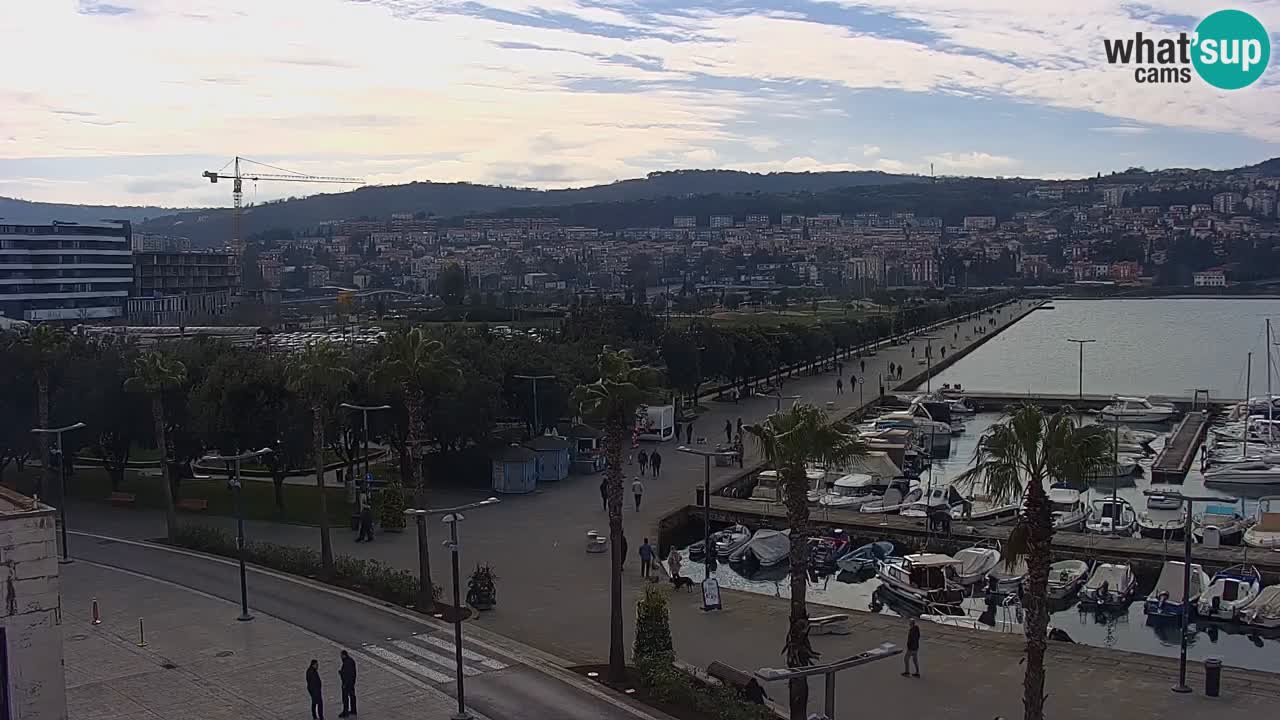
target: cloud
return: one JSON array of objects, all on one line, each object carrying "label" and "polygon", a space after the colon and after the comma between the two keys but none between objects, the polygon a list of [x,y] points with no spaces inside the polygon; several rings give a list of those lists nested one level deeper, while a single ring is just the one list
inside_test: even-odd
[{"label": "cloud", "polygon": [[861,146],[862,155],[870,157],[879,155],[881,152],[881,148],[877,145],[865,144]]},{"label": "cloud", "polygon": [[935,165],[937,169],[949,174],[964,172],[982,174],[1013,168],[1018,165],[1018,161],[1010,157],[982,152],[973,151],[964,153],[946,152],[929,156],[924,159]]},{"label": "cloud", "polygon": [[1123,125],[1113,126],[1091,127],[1090,131],[1095,132],[1119,135],[1135,135],[1149,133],[1149,128],[1139,126]]}]

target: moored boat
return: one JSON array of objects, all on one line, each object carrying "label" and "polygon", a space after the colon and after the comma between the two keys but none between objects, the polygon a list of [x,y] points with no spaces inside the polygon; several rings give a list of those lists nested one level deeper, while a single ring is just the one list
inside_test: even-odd
[{"label": "moored boat", "polygon": [[1234,620],[1238,612],[1248,606],[1258,595],[1262,587],[1261,575],[1255,566],[1237,565],[1216,573],[1208,586],[1200,596],[1197,603],[1197,611],[1199,615],[1221,620]]},{"label": "moored boat", "polygon": [[916,480],[908,478],[900,478],[894,480],[882,496],[863,504],[858,510],[863,513],[882,513],[889,514],[896,513],[916,502],[923,496],[923,490]]},{"label": "moored boat", "polygon": [[1243,536],[1243,542],[1250,547],[1273,549],[1280,549],[1280,496],[1268,496],[1259,499],[1257,514],[1257,520],[1253,526],[1246,530]]},{"label": "moored boat", "polygon": [[1086,531],[1093,533],[1123,536],[1128,536],[1132,535],[1136,522],[1136,515],[1131,505],[1125,500],[1117,496],[1111,496],[1093,500],[1089,516],[1086,520],[1085,525]]},{"label": "moored boat", "polygon": [[955,579],[962,585],[968,586],[983,580],[989,571],[996,567],[1001,560],[999,549],[988,545],[979,544],[972,547],[961,549],[953,556],[956,562],[955,571]]},{"label": "moored boat", "polygon": [[1100,418],[1108,422],[1153,423],[1159,423],[1167,421],[1173,418],[1177,411],[1171,404],[1152,404],[1147,397],[1123,396],[1114,396],[1111,403],[1104,407],[1099,413]]},{"label": "moored boat", "polygon": [[932,605],[957,605],[964,599],[964,589],[954,578],[955,559],[943,554],[926,553],[909,555],[902,557],[889,557],[880,562],[877,574],[882,583],[881,589],[892,594],[900,599],[922,608]]},{"label": "moored boat", "polygon": [[754,560],[762,567],[767,567],[778,564],[787,558],[790,547],[790,539],[787,532],[762,528],[754,533],[749,541],[731,554],[728,558],[730,562],[738,562]]},{"label": "moored boat", "polygon": [[[1181,618],[1183,613],[1184,587],[1184,563],[1180,561],[1165,561],[1156,584],[1144,603],[1144,612],[1148,617],[1166,619]],[[1196,602],[1209,583],[1209,578],[1199,564],[1192,564],[1190,570],[1190,593],[1186,596],[1187,606],[1194,608]]]},{"label": "moored boat", "polygon": [[1048,496],[1050,504],[1054,530],[1078,531],[1082,529],[1088,514],[1088,510],[1079,491],[1066,485],[1056,484],[1049,489]]},{"label": "moored boat", "polygon": [[1063,600],[1075,594],[1088,579],[1090,569],[1088,563],[1080,560],[1064,560],[1051,564],[1048,581],[1048,598],[1054,600]]},{"label": "moored boat", "polygon": [[1118,607],[1128,605],[1137,590],[1137,579],[1130,566],[1126,564],[1101,563],[1096,566],[1079,592],[1080,599],[1082,603],[1106,607]]},{"label": "moored boat", "polygon": [[1180,512],[1165,510],[1167,511],[1144,511],[1139,514],[1137,521],[1138,532],[1144,537],[1160,540],[1182,540],[1185,535],[1185,514]]},{"label": "moored boat", "polygon": [[1275,464],[1262,460],[1249,460],[1243,462],[1219,465],[1203,473],[1205,485],[1222,484],[1240,485],[1245,484],[1280,484],[1280,464]]},{"label": "moored boat", "polygon": [[857,548],[845,554],[836,560],[836,565],[840,570],[853,573],[859,573],[873,568],[882,560],[891,556],[894,549],[893,543],[886,541],[877,541]]},{"label": "moored boat", "polygon": [[928,517],[936,513],[945,512],[955,518],[961,516],[968,503],[952,485],[934,486],[918,501],[903,509],[900,514],[905,517],[914,517],[921,518]]},{"label": "moored boat", "polygon": [[1241,610],[1239,614],[1239,620],[1247,625],[1264,628],[1280,628],[1280,585],[1274,585],[1263,588],[1249,605]]},{"label": "moored boat", "polygon": [[1193,517],[1193,536],[1197,542],[1204,543],[1206,535],[1217,534],[1217,544],[1228,545],[1239,545],[1242,541],[1244,532],[1252,525],[1252,520],[1246,518],[1234,509],[1234,505],[1218,504],[1206,505],[1204,512]]}]

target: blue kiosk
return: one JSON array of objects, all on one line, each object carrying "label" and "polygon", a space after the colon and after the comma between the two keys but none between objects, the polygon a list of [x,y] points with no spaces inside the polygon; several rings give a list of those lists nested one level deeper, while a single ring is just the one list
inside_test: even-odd
[{"label": "blue kiosk", "polygon": [[494,492],[505,494],[525,494],[536,490],[538,478],[538,453],[518,445],[511,445],[495,452],[492,457],[492,488]]}]

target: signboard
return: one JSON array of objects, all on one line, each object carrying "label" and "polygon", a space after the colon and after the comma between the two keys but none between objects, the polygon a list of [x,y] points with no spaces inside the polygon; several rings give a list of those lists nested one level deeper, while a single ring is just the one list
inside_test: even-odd
[{"label": "signboard", "polygon": [[718,584],[718,580],[714,577],[708,577],[702,582],[703,602],[703,610],[705,611],[721,609],[721,604],[720,589]]}]

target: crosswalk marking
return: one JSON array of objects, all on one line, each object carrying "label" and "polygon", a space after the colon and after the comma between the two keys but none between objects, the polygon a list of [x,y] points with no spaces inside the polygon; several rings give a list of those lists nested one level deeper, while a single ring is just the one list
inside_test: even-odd
[{"label": "crosswalk marking", "polygon": [[[456,662],[454,658],[446,657],[424,649],[406,641],[401,640],[391,643],[395,646],[427,661],[444,667],[450,670],[456,670]],[[465,676],[472,676],[479,675],[482,671],[463,663],[463,671]]]},{"label": "crosswalk marking", "polygon": [[455,679],[448,675],[438,672],[419,663],[408,659],[379,646],[365,646],[362,650],[394,664],[410,672],[438,683],[449,683]]},{"label": "crosswalk marking", "polygon": [[[501,662],[489,658],[469,650],[464,647],[463,651],[463,655],[465,659],[477,662],[486,667],[493,670],[499,670],[504,669],[509,666]],[[454,651],[454,644],[436,636],[425,634],[419,634],[414,636],[415,640],[427,643],[446,650]]]}]

